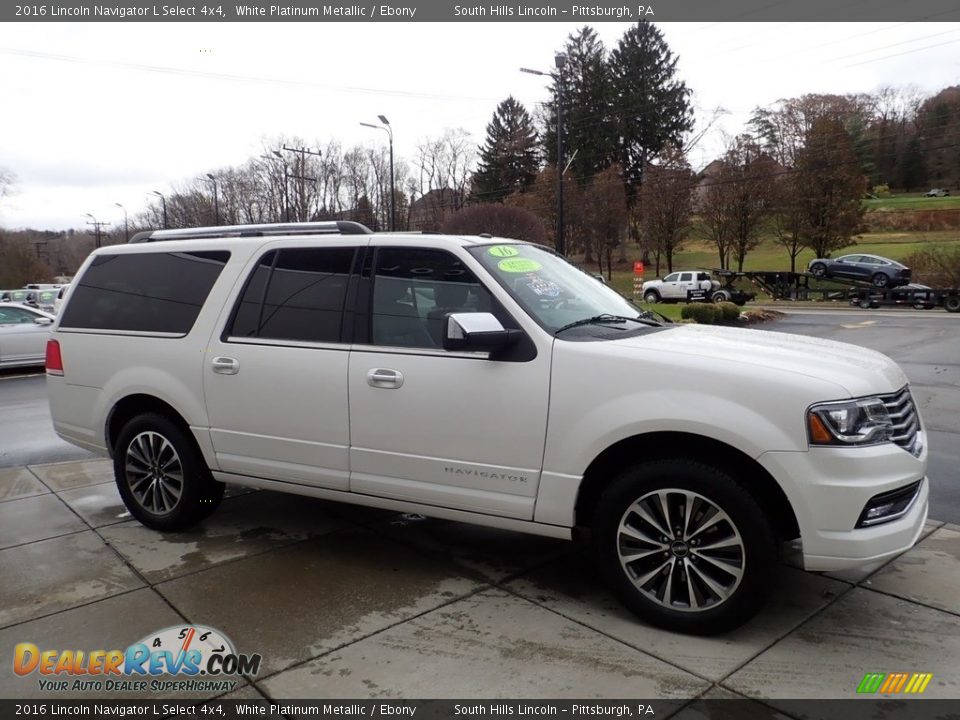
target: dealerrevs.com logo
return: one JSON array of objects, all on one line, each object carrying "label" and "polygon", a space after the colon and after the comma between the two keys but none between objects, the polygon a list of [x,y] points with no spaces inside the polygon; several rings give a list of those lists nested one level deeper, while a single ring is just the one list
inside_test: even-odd
[{"label": "dealerrevs.com logo", "polygon": [[43,649],[33,642],[21,642],[14,647],[13,669],[16,675],[24,678],[36,676],[40,690],[53,692],[72,691],[161,691],[228,691],[235,688],[241,675],[253,676],[258,673],[262,658],[260,654],[238,654],[231,641],[218,630],[198,625],[169,627],[148,636],[124,649],[103,650]]}]

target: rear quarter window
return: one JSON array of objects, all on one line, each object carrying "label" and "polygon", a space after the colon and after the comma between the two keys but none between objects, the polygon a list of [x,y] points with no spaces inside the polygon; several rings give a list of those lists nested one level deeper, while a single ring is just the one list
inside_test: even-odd
[{"label": "rear quarter window", "polygon": [[190,331],[212,287],[230,256],[227,251],[199,251],[195,252],[123,254],[97,256],[72,289],[59,327],[68,329],[106,330],[148,333],[186,334]]}]

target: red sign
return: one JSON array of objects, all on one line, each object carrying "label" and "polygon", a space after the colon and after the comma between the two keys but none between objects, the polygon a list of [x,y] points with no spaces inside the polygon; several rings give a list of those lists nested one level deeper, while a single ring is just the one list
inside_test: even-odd
[{"label": "red sign", "polygon": [[643,262],[637,261],[634,264],[634,275],[642,275],[644,272],[644,267]]}]

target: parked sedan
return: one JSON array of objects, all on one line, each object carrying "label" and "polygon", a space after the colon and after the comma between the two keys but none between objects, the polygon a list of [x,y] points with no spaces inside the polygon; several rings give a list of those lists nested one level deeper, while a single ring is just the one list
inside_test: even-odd
[{"label": "parked sedan", "polygon": [[50,327],[55,319],[53,315],[16,303],[0,303],[0,367],[44,365],[46,345],[50,332]]},{"label": "parked sedan", "polygon": [[901,286],[910,283],[911,269],[890,259],[872,255],[857,254],[843,256],[835,259],[821,258],[810,261],[808,268],[809,272],[819,278],[836,278],[858,280],[871,283],[873,286],[881,288]]}]

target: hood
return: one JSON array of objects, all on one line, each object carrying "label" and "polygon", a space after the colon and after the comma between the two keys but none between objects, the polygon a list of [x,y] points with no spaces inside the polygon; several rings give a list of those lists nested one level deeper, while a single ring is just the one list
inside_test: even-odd
[{"label": "hood", "polygon": [[760,367],[807,376],[839,385],[853,397],[896,392],[909,382],[900,367],[885,355],[860,346],[812,337],[751,329],[717,327],[691,324],[683,325],[663,331],[612,341],[615,345],[635,347],[646,352],[693,357],[738,364],[748,373],[750,367]]}]

